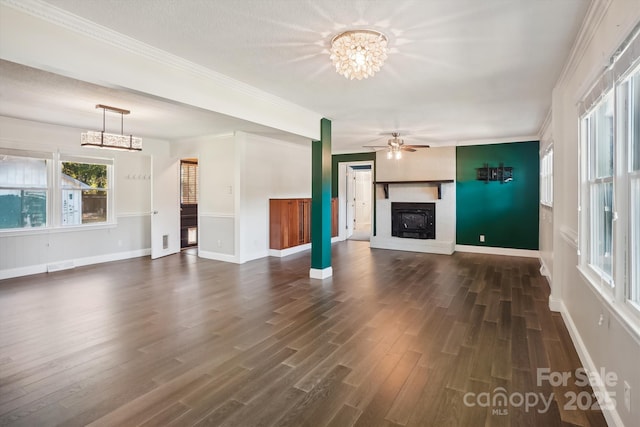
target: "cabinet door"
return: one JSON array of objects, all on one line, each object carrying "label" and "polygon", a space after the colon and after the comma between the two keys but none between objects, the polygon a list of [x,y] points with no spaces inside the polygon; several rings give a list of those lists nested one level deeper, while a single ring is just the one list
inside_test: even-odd
[{"label": "cabinet door", "polygon": [[270,249],[283,249],[285,241],[283,230],[286,223],[286,211],[285,207],[286,205],[283,200],[274,199],[270,199],[270,215],[269,219],[270,229]]},{"label": "cabinet door", "polygon": [[286,238],[284,248],[292,247],[298,245],[298,205],[296,200],[292,199],[286,199],[286,222],[283,228],[283,233]]},{"label": "cabinet door", "polygon": [[311,242],[310,233],[311,223],[310,216],[311,208],[310,210],[311,204],[311,199],[303,199],[301,205],[304,213],[300,216],[303,220],[303,225],[301,228],[302,235],[301,244],[306,244]]},{"label": "cabinet door", "polygon": [[270,199],[270,248],[280,250],[304,244],[311,243],[311,237],[310,233],[311,225],[311,199]]}]

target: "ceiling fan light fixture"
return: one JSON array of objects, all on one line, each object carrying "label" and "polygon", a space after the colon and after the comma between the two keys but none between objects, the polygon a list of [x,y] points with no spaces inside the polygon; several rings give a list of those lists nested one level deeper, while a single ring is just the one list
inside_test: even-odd
[{"label": "ceiling fan light fixture", "polygon": [[387,57],[387,47],[388,39],[383,33],[373,30],[352,30],[346,31],[337,35],[331,40],[330,57],[337,73],[342,75],[346,78],[359,80],[373,76],[380,69]]}]

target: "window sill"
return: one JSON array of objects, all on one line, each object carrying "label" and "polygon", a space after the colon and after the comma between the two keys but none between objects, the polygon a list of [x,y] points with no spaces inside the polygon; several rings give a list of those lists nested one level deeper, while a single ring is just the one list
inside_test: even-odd
[{"label": "window sill", "polygon": [[625,301],[621,303],[616,300],[612,288],[601,286],[599,281],[591,271],[586,267],[578,265],[577,269],[583,279],[593,291],[596,296],[601,302],[612,314],[627,332],[633,337],[636,342],[640,344],[640,314],[633,308],[629,302]]}]

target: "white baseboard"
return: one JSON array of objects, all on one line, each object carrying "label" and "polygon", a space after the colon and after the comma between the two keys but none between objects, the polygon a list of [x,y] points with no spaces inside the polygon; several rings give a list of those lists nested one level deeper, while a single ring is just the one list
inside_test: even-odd
[{"label": "white baseboard", "polygon": [[251,261],[267,257],[269,256],[269,251],[267,250],[261,250],[261,251],[248,254],[243,254],[237,262],[241,264]]},{"label": "white baseboard", "polygon": [[454,251],[454,242],[426,239],[409,239],[394,237],[389,237],[371,236],[370,241],[370,247],[372,248],[396,250],[426,253],[431,253],[451,255]]},{"label": "white baseboard", "polygon": [[[572,318],[562,300],[556,300],[555,304],[557,304],[558,310],[561,314],[584,369],[590,374],[589,377],[594,393],[602,396],[606,396],[607,391],[603,380],[600,375],[600,369],[596,367],[582,339]],[[607,405],[601,410],[609,426],[624,427],[624,424],[617,410],[618,407],[625,407],[621,400],[623,396],[616,396],[617,403],[614,408],[611,408],[612,405]]]},{"label": "white baseboard", "polygon": [[284,257],[307,250],[311,248],[311,244],[310,243],[306,244],[300,245],[280,250],[273,249],[269,249],[268,256],[280,257]]},{"label": "white baseboard", "polygon": [[[549,285],[550,289],[553,289],[553,286],[551,274],[543,258],[541,257],[540,258],[541,267],[540,270],[541,275],[545,277]],[[556,311],[558,310],[553,310]]]},{"label": "white baseboard", "polygon": [[69,260],[65,261],[57,262],[47,264],[47,272],[55,272],[75,268],[75,265],[73,260]]},{"label": "white baseboard", "polygon": [[151,248],[138,250],[122,252],[104,255],[88,257],[76,259],[73,261],[76,267],[121,260],[145,256],[149,256],[151,253]]},{"label": "white baseboard", "polygon": [[127,259],[145,256],[149,256],[151,252],[150,248],[131,251],[129,251],[67,260],[62,260],[46,264],[41,264],[11,269],[0,270],[0,280],[31,275],[36,274],[59,271],[73,268],[83,266]]},{"label": "white baseboard", "polygon": [[21,277],[35,274],[46,273],[47,271],[47,264],[40,264],[36,265],[9,269],[0,270],[0,280],[8,279],[17,277]]},{"label": "white baseboard", "polygon": [[558,299],[551,295],[549,297],[548,305],[550,310],[554,312],[561,312],[564,305],[562,301],[563,300]]},{"label": "white baseboard", "polygon": [[497,255],[510,256],[520,257],[539,258],[539,251],[535,250],[516,249],[508,248],[504,248],[484,246],[462,245],[455,245],[455,251],[460,252],[476,253]]},{"label": "white baseboard", "polygon": [[332,276],[333,274],[332,267],[328,267],[323,269],[319,269],[311,268],[309,273],[310,277],[310,278],[317,279],[325,279]]},{"label": "white baseboard", "polygon": [[197,255],[202,258],[219,261],[227,262],[231,263],[240,264],[238,260],[235,255],[232,255],[215,252],[199,250]]}]

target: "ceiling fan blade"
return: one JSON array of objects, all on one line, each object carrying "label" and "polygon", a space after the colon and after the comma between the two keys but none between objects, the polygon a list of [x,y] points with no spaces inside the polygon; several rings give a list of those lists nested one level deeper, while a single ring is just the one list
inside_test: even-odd
[{"label": "ceiling fan blade", "polygon": [[389,146],[387,145],[363,145],[363,147],[370,148],[386,148]]},{"label": "ceiling fan blade", "polygon": [[404,146],[400,149],[403,151],[412,152],[418,151],[417,150],[408,146]]},{"label": "ceiling fan blade", "polygon": [[430,148],[430,145],[422,144],[407,144],[409,145],[404,145],[405,147],[416,148]]}]

